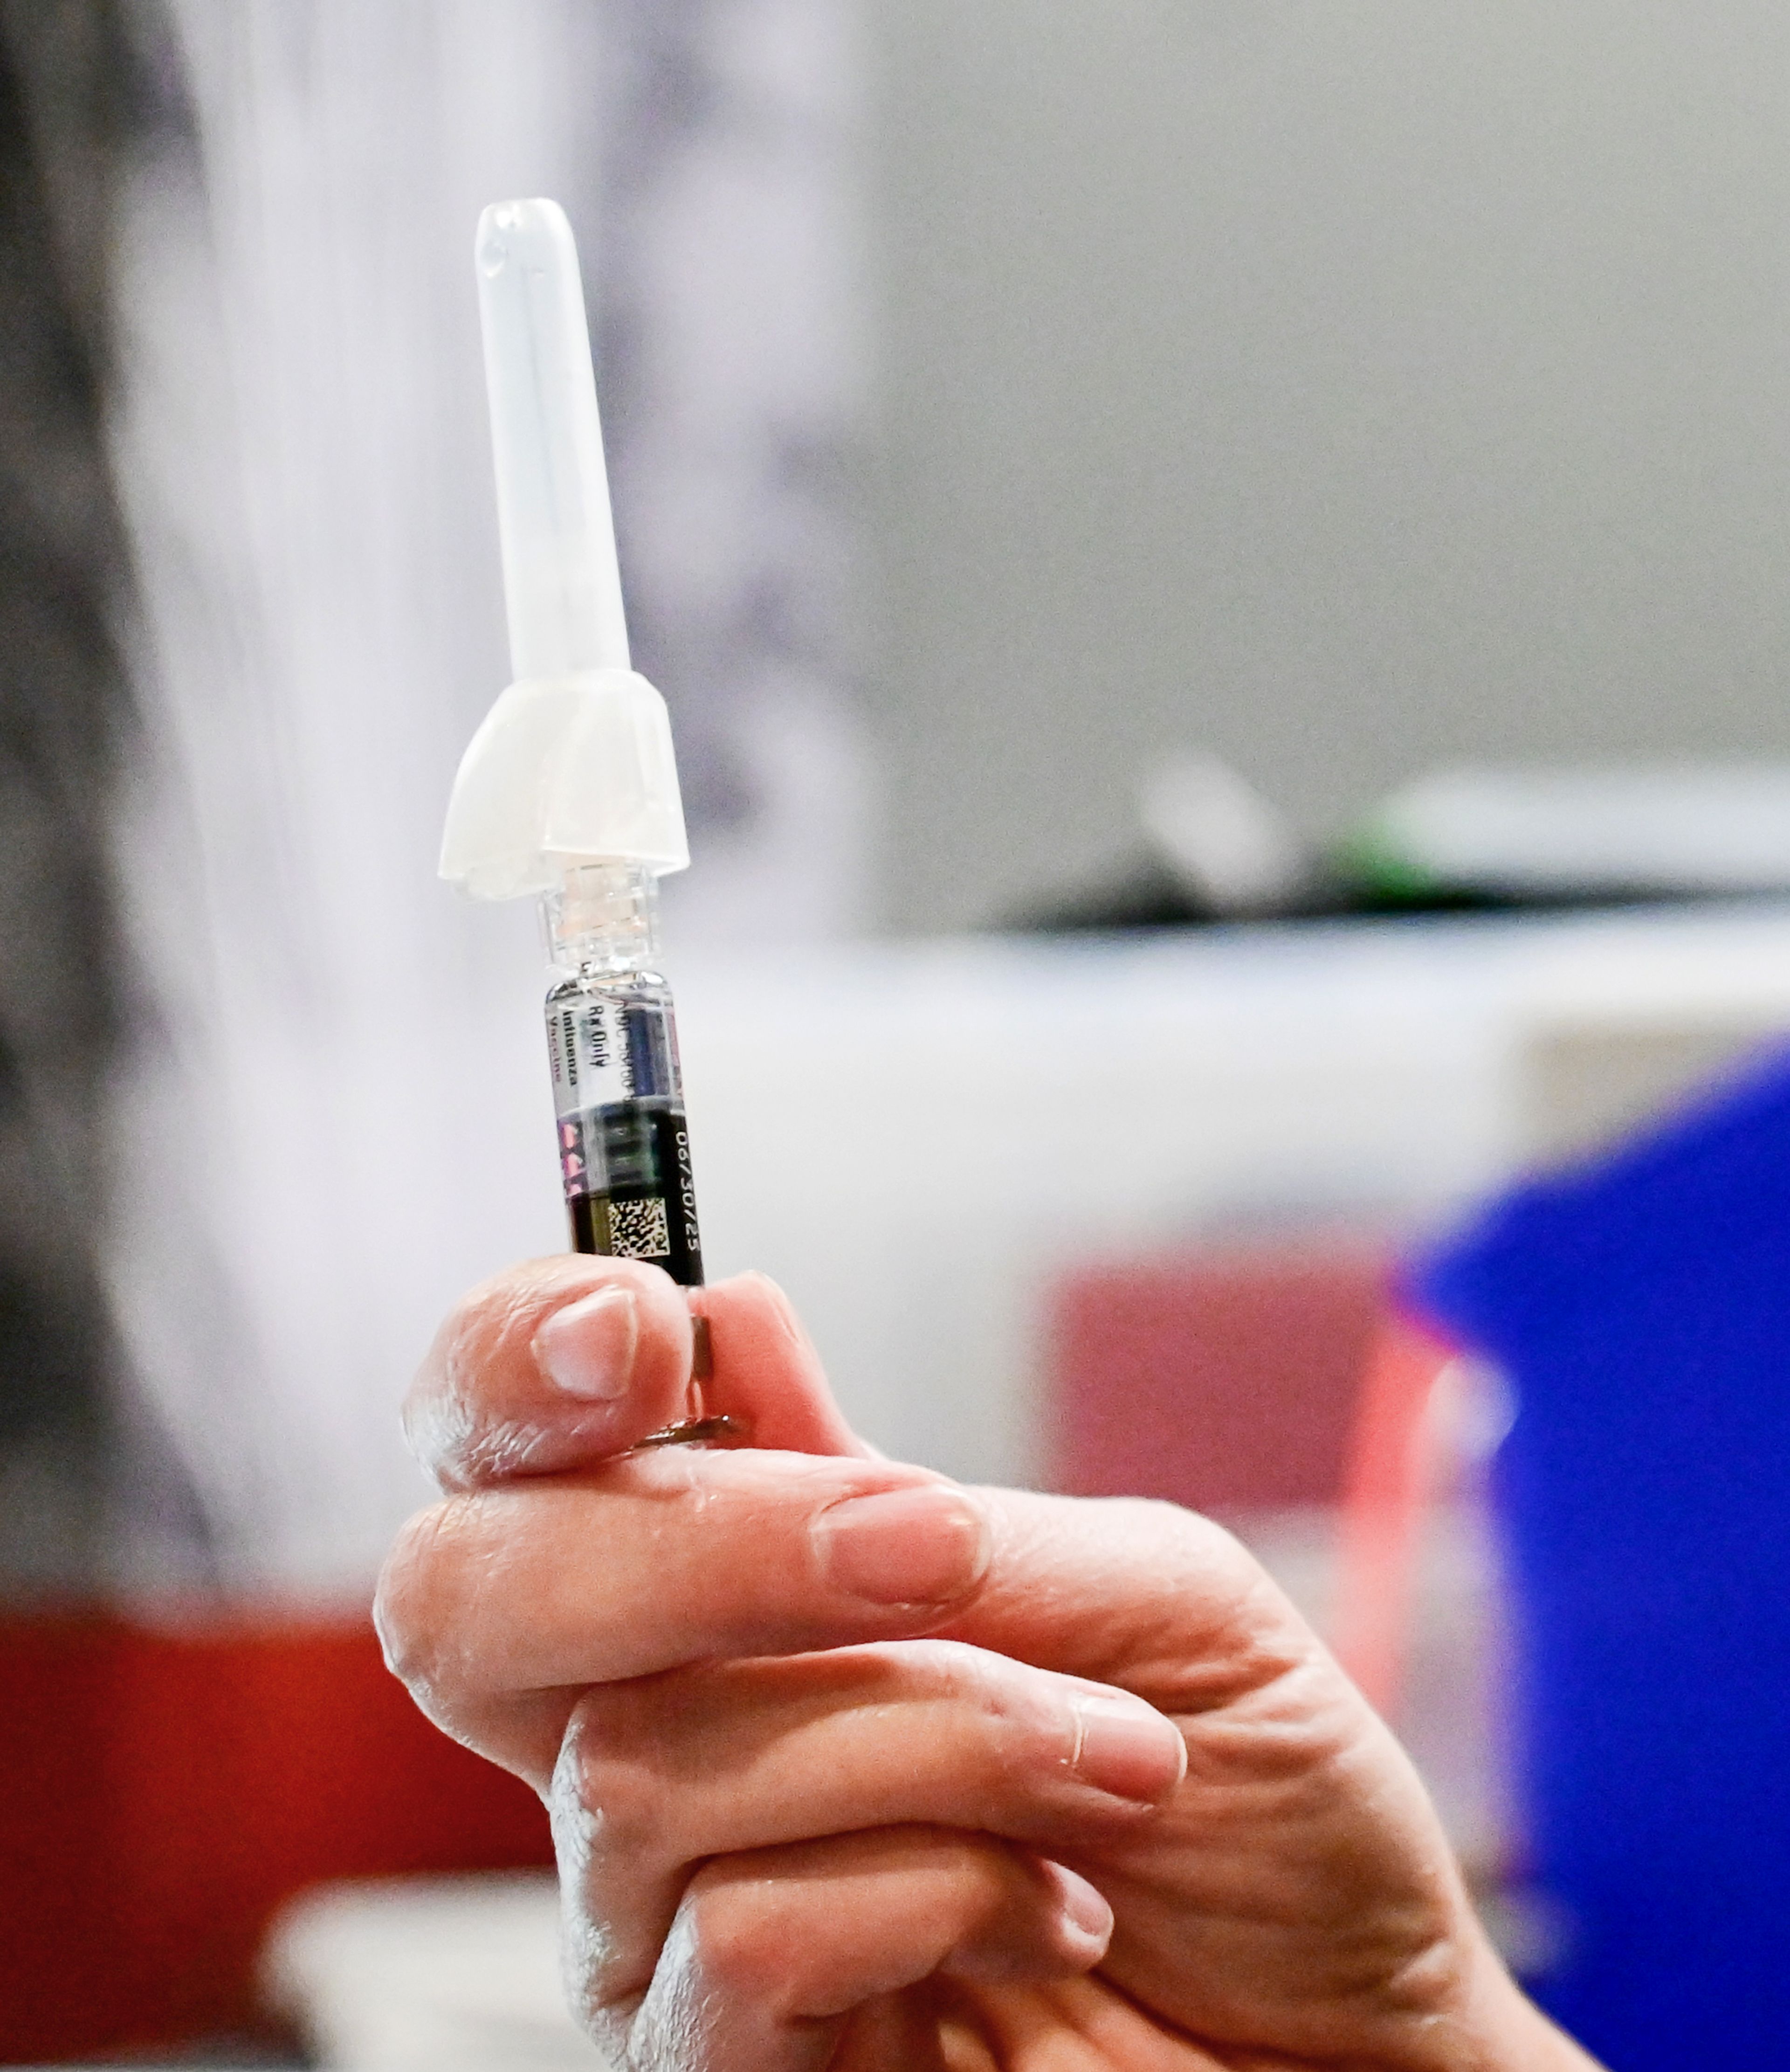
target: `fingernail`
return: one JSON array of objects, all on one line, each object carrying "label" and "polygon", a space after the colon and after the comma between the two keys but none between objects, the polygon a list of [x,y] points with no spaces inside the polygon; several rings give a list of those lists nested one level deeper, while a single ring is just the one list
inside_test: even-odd
[{"label": "fingernail", "polygon": [[1045,1864],[1054,1885],[1063,1918],[1074,1931],[1104,1950],[1111,1938],[1114,1925],[1113,1909],[1098,1889],[1083,1877],[1053,1861]]},{"label": "fingernail", "polygon": [[1185,1774],[1185,1743],[1172,1722],[1142,1700],[1121,1693],[1090,1693],[1073,1700],[1076,1738],[1070,1765],[1082,1781],[1109,1794],[1139,1803],[1153,1803],[1166,1797]]},{"label": "fingernail", "polygon": [[991,1549],[986,1521],[963,1492],[949,1486],[934,1485],[860,1497],[836,1504],[819,1515],[812,1530],[824,1577],[842,1592],[877,1604],[943,1605],[964,1594],[979,1581],[988,1565]]},{"label": "fingernail", "polygon": [[589,1400],[614,1400],[626,1394],[631,1379],[638,1334],[638,1308],[632,1288],[613,1284],[556,1311],[538,1329],[532,1346],[541,1372],[550,1383],[572,1396]]}]

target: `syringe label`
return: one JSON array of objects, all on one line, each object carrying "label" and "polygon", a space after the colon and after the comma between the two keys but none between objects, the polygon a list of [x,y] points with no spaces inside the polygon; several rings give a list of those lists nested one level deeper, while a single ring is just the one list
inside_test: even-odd
[{"label": "syringe label", "polygon": [[556,1108],[562,1116],[580,1109],[610,1104],[633,1097],[637,1091],[632,1050],[626,1039],[623,1012],[615,1002],[599,996],[590,996],[553,1011],[549,1019],[550,1045]]},{"label": "syringe label", "polygon": [[688,1133],[683,1115],[675,1115],[668,1119],[675,1208],[685,1249],[697,1262],[700,1278],[701,1247],[696,1212]]},{"label": "syringe label", "polygon": [[634,1104],[581,1118],[585,1126],[577,1135],[589,1163],[577,1173],[567,1164],[568,1203],[575,1250],[601,1256],[647,1260],[662,1265],[680,1285],[700,1286],[704,1278],[700,1241],[697,1227],[687,1120],[681,1111]]},{"label": "syringe label", "polygon": [[562,1118],[589,1109],[611,1107],[631,1100],[678,1100],[681,1085],[676,1063],[675,1028],[668,1005],[661,1000],[621,998],[585,990],[549,1005],[548,1029],[556,1108]]},{"label": "syringe label", "polygon": [[666,1202],[663,1198],[650,1197],[637,1200],[611,1201],[604,1205],[610,1255],[622,1258],[660,1260],[670,1256],[671,1246]]}]

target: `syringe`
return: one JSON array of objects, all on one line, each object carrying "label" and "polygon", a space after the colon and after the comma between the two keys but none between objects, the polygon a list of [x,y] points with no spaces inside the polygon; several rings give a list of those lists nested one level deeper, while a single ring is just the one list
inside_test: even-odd
[{"label": "syringe", "polygon": [[[656,880],[689,862],[668,718],[659,693],[631,668],[577,248],[563,211],[551,200],[495,204],[481,216],[475,249],[513,678],[466,751],[450,802],[440,874],[479,898],[538,895],[554,981],[546,1005],[562,1174],[574,1250],[657,1264],[683,1286],[700,1286],[704,1274],[671,995],[658,966]],[[693,1424],[662,1437],[703,1436]]]}]

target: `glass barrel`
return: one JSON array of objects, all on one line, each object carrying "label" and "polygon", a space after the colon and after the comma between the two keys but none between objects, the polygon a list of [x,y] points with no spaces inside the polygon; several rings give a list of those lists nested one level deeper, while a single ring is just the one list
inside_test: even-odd
[{"label": "glass barrel", "polygon": [[704,1274],[671,989],[655,972],[634,971],[569,977],[549,993],[545,1008],[564,1186],[575,1251],[659,1264],[680,1285],[700,1286]]}]

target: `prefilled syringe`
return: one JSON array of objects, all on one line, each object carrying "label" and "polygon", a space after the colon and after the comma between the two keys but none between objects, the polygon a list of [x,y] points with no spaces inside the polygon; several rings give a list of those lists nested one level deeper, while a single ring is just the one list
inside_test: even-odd
[{"label": "prefilled syringe", "polygon": [[538,895],[553,981],[545,1004],[561,1170],[574,1250],[657,1264],[684,1286],[700,1286],[704,1276],[671,993],[658,966],[656,881],[688,864],[688,854],[667,714],[659,693],[631,669],[582,289],[573,234],[558,204],[539,199],[494,204],[480,218],[475,249],[513,676],[464,756],[450,802],[440,864],[441,875],[479,898]]}]

